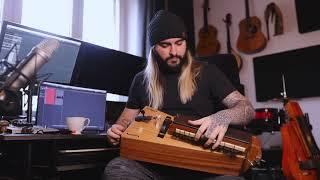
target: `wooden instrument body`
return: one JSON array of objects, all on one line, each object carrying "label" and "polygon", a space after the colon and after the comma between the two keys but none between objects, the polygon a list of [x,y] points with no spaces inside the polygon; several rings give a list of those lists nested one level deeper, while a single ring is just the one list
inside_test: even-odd
[{"label": "wooden instrument body", "polygon": [[206,25],[208,26],[201,28],[198,34],[199,38],[199,41],[197,47],[197,54],[202,57],[211,56],[219,52],[220,48],[220,44],[218,40],[217,39],[217,30],[214,26],[210,25]]},{"label": "wooden instrument body", "polygon": [[154,114],[153,109],[144,108],[146,114],[153,114],[152,119],[146,122],[144,121],[134,121],[126,130],[121,137],[120,154],[122,156],[130,159],[144,161],[159,164],[188,169],[218,174],[231,175],[239,175],[249,169],[256,161],[256,160],[261,158],[261,148],[260,141],[252,135],[250,144],[242,144],[238,142],[233,142],[244,147],[247,151],[242,155],[232,155],[216,151],[211,151],[211,149],[205,149],[201,146],[193,144],[189,142],[183,141],[167,132],[163,138],[157,136],[165,118],[169,116],[172,120],[175,118],[165,113],[158,112]]},{"label": "wooden instrument body", "polygon": [[209,0],[205,0],[204,2],[203,9],[203,15],[204,25],[200,30],[198,34],[199,38],[199,39],[196,50],[197,51],[197,55],[201,57],[211,56],[216,54],[219,52],[220,48],[220,44],[218,40],[217,39],[217,29],[213,26],[209,24],[208,23],[208,16],[209,4]]},{"label": "wooden instrument body", "polygon": [[[305,123],[305,118],[299,118],[304,116],[300,107],[297,102],[290,101],[284,106],[289,118],[289,121],[281,127],[282,143],[283,150],[282,167],[284,174],[288,180],[292,179],[297,180],[315,180],[320,178],[317,174],[318,173],[316,168],[312,169],[304,169],[300,167],[301,163],[309,161],[316,163],[318,167],[320,158],[319,150],[314,141],[313,137],[311,133],[304,130],[301,125]],[[320,166],[317,170],[319,171]]]},{"label": "wooden instrument body", "polygon": [[267,43],[267,41],[264,35],[261,31],[261,21],[256,16],[252,16],[252,17],[247,18],[240,21],[239,25],[240,33],[237,40],[237,46],[238,50],[244,53],[250,54],[259,52],[265,48]]}]

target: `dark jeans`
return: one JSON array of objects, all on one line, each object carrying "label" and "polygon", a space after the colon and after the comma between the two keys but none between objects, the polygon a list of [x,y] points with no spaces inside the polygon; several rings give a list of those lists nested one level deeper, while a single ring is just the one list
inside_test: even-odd
[{"label": "dark jeans", "polygon": [[244,177],[228,176],[219,176],[207,173],[171,167],[142,162],[138,161],[131,160],[121,157],[117,157],[109,162],[105,169],[103,180],[126,180],[124,179],[132,180],[171,180],[179,178],[179,179],[184,178],[189,179],[218,180],[244,180]]}]

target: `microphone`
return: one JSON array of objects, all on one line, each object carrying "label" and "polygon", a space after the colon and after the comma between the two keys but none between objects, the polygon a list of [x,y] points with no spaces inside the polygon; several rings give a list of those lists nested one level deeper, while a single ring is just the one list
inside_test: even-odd
[{"label": "microphone", "polygon": [[[10,69],[14,66],[12,65],[8,62],[7,61],[10,54],[14,49],[17,45],[17,43],[13,43],[15,44],[12,46],[4,57],[4,58],[0,60],[0,76],[5,76],[9,69]],[[1,81],[1,77],[0,79]]]},{"label": "microphone", "polygon": [[46,39],[44,40],[34,47],[31,50],[25,58],[20,62],[15,70],[10,73],[5,81],[3,90],[4,89],[5,89],[13,91],[17,91],[21,89],[26,87],[34,77],[39,70],[44,64],[48,62],[51,57],[53,53],[59,46],[59,41],[55,39],[49,38],[51,39]]}]

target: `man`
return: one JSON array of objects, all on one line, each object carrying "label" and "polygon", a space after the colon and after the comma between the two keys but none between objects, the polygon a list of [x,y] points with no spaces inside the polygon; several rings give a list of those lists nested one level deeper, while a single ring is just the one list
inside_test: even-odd
[{"label": "man", "polygon": [[[224,74],[213,65],[209,65],[193,60],[187,48],[186,28],[182,20],[177,16],[167,11],[161,10],[155,14],[148,27],[148,36],[151,46],[150,53],[146,67],[142,72],[138,73],[134,79],[130,89],[129,98],[126,107],[117,121],[107,132],[109,142],[114,145],[118,145],[122,134],[139,113],[144,106],[150,106],[172,115],[181,114],[195,117],[199,120],[189,121],[190,124],[199,126],[194,140],[199,140],[203,135],[209,139],[203,145],[214,149],[219,145],[227,130],[229,124],[245,124],[254,117],[254,110],[249,101],[236,90],[226,78]],[[212,177],[212,174],[201,173],[183,169],[168,167],[130,160],[120,157],[110,161],[105,170],[105,179],[165,179],[169,176],[175,177],[185,176],[188,178],[196,177],[198,179]],[[216,104],[222,102],[228,109],[217,112],[215,112]],[[215,177],[217,178],[242,179],[239,177],[225,176]]]}]

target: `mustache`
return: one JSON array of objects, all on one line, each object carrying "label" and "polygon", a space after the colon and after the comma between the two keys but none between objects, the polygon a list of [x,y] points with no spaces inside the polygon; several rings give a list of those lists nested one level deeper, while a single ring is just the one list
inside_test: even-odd
[{"label": "mustache", "polygon": [[183,60],[183,57],[179,55],[171,55],[165,59],[165,62],[169,61],[170,59],[177,58],[181,61]]}]

